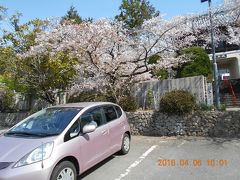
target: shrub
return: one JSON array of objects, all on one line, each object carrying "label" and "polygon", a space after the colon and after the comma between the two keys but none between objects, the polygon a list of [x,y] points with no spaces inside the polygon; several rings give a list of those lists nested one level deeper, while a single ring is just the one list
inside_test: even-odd
[{"label": "shrub", "polygon": [[202,111],[210,111],[214,110],[214,106],[212,105],[202,104],[197,107],[197,108]]},{"label": "shrub", "polygon": [[196,104],[195,99],[193,95],[187,91],[181,90],[174,90],[172,91],[167,93],[161,98],[160,103],[160,111],[161,111],[168,114],[183,114],[188,113],[194,110],[196,106]]},{"label": "shrub", "polygon": [[154,107],[154,98],[153,91],[150,89],[149,88],[146,95],[146,99],[145,108],[148,109],[153,109]]},{"label": "shrub", "polygon": [[133,112],[137,110],[137,104],[135,98],[132,96],[125,96],[121,98],[118,104],[122,107],[123,110],[129,112]]},{"label": "shrub", "polygon": [[220,111],[226,111],[227,106],[225,104],[221,104],[220,107]]}]

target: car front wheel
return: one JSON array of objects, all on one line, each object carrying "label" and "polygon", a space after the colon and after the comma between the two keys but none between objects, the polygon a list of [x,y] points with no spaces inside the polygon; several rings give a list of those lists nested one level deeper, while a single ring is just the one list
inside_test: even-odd
[{"label": "car front wheel", "polygon": [[53,171],[51,178],[51,180],[77,180],[77,174],[76,169],[74,165],[74,164],[69,161],[64,161],[62,162],[56,166],[54,170]]}]

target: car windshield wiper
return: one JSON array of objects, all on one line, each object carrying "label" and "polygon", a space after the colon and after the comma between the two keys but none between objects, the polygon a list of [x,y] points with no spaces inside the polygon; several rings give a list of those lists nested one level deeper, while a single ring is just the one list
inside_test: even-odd
[{"label": "car windshield wiper", "polygon": [[6,135],[10,135],[23,136],[39,136],[39,134],[32,133],[28,132],[16,131],[10,131],[3,134]]},{"label": "car windshield wiper", "polygon": [[9,131],[11,132],[6,132],[5,135],[9,135],[22,136],[28,136],[41,137],[54,136],[59,134],[54,133],[56,134],[52,134],[40,133],[33,133],[29,132],[15,131]]}]

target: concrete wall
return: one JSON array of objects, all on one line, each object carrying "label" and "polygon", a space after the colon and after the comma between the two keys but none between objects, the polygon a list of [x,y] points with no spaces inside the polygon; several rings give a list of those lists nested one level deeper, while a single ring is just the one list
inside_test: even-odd
[{"label": "concrete wall", "polygon": [[166,80],[158,81],[160,80],[142,82],[135,85],[132,92],[137,101],[138,105],[143,109],[147,109],[148,95],[149,91],[151,92],[153,100],[153,107],[156,111],[159,107],[159,103],[162,96],[167,92],[178,89],[182,89],[188,91],[195,96],[196,100],[198,104],[206,104],[206,102],[213,102],[210,100],[208,100],[208,98],[212,98],[212,92],[208,92],[208,89],[212,89],[207,87],[206,79],[202,76],[197,76],[193,77],[183,78]]}]

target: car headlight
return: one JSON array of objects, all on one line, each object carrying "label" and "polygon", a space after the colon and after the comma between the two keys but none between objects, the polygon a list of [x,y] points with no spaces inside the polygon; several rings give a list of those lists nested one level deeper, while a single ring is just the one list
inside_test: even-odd
[{"label": "car headlight", "polygon": [[17,162],[13,167],[15,168],[27,165],[44,160],[50,157],[53,149],[54,144],[53,142],[50,142],[43,144],[26,155]]}]

